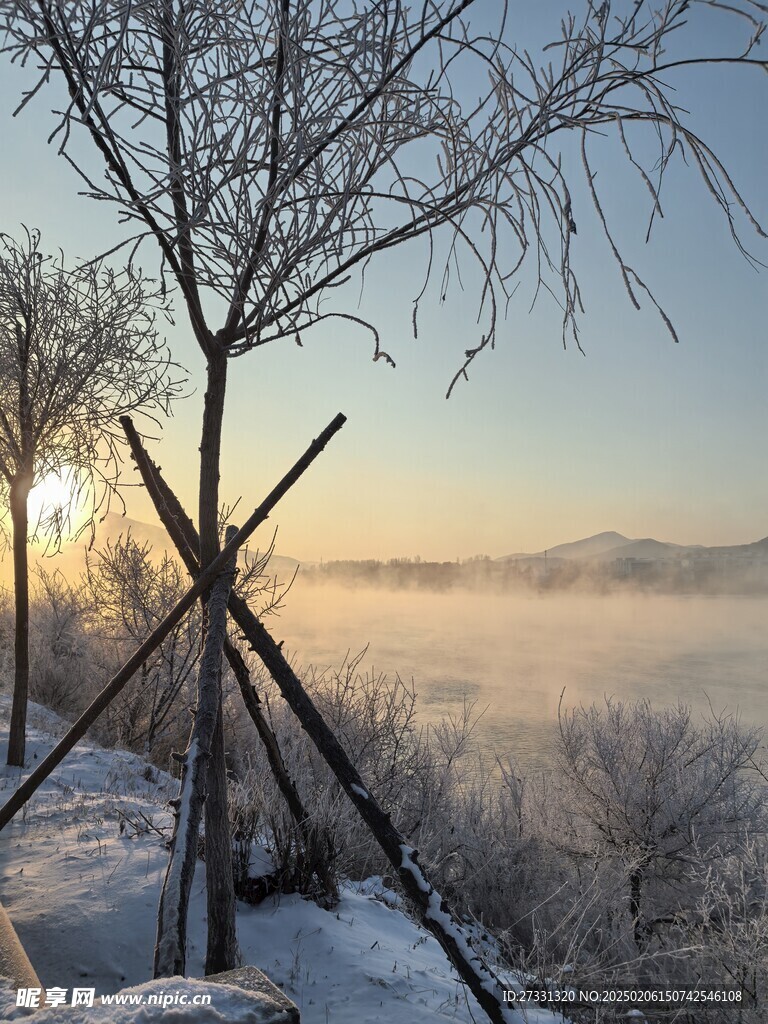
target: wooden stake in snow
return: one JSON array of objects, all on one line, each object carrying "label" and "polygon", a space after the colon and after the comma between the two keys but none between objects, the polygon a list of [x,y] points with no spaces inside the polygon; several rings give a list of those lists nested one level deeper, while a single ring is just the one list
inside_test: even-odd
[{"label": "wooden stake in snow", "polygon": [[[189,897],[197,859],[198,836],[206,793],[207,762],[210,758],[220,711],[220,686],[222,651],[226,635],[227,601],[234,578],[236,563],[236,552],[213,585],[207,603],[208,623],[198,675],[198,699],[190,741],[184,757],[179,799],[174,802],[175,829],[170,845],[170,857],[159,904],[157,937],[154,960],[154,978],[185,975],[186,961],[186,932]],[[228,531],[227,540],[235,534]]]}]

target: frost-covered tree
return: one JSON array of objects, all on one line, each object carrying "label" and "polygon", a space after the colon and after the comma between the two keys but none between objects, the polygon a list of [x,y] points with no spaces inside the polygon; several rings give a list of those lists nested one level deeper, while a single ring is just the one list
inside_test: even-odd
[{"label": "frost-covered tree", "polygon": [[568,825],[561,830],[564,843],[592,858],[614,858],[622,865],[628,880],[627,904],[635,943],[643,950],[653,932],[654,922],[644,903],[646,888],[654,881],[678,883],[693,862],[707,864],[730,855],[742,842],[744,834],[764,829],[766,812],[765,793],[755,782],[756,756],[762,738],[759,729],[743,729],[734,717],[721,715],[694,722],[690,708],[681,704],[668,709],[654,709],[648,701],[626,703],[607,699],[603,706],[580,707],[561,713],[557,763]]},{"label": "frost-covered tree", "polygon": [[[135,410],[164,412],[175,393],[167,350],[158,335],[151,305],[153,293],[139,274],[129,269],[117,274],[100,260],[68,270],[62,257],[52,257],[41,252],[39,232],[29,232],[20,244],[4,233],[0,237],[0,491],[11,512],[16,617],[14,689],[7,764],[20,766],[24,764],[26,708],[29,680],[28,496],[35,485],[51,475],[66,479],[93,513],[116,476],[119,415]],[[59,536],[66,525],[66,511],[58,508],[43,526]]]}]

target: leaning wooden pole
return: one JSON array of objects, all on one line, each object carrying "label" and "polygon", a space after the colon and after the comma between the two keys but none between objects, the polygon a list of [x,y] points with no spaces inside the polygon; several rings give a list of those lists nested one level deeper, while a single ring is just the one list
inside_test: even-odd
[{"label": "leaning wooden pole", "polygon": [[[437,939],[457,971],[493,1024],[522,1024],[523,1017],[504,1002],[504,985],[472,946],[465,930],[446,906],[418,861],[418,852],[410,846],[367,787],[333,732],[324,720],[283,654],[281,648],[242,598],[233,589],[229,596],[228,610],[255,652],[259,655],[289,705],[353,803],[398,875],[407,895],[418,909],[424,925]],[[167,510],[182,508],[158,468],[154,466],[155,494],[162,492]],[[184,549],[189,546],[182,540]]]},{"label": "leaning wooden pole", "polygon": [[495,974],[473,948],[465,930],[446,906],[419,863],[417,850],[412,849],[367,787],[333,732],[323,718],[284,656],[280,647],[243,600],[234,591],[230,594],[229,611],[253,649],[262,660],[303,727],[336,776],[395,870],[407,895],[419,910],[424,925],[438,940],[459,974],[494,1024],[520,1024],[522,1017],[504,1004],[504,987]]},{"label": "leaning wooden pole", "polygon": [[268,516],[274,507],[317,457],[347,419],[340,413],[312,443],[304,454],[252,514],[214,561],[210,563],[187,592],[81,715],[62,739],[0,809],[0,831],[9,822],[93,724],[109,704],[124,688],[130,679],[220,574],[230,559]]},{"label": "leaning wooden pole", "polygon": [[[262,711],[258,695],[251,683],[249,670],[235,644],[226,639],[224,652],[237,682],[247,711],[265,748],[266,757],[276,783],[296,824],[306,849],[310,850],[323,839],[315,834],[315,828],[283,760],[277,739]],[[196,577],[199,573],[199,539],[195,526],[176,496],[166,483],[160,471],[145,449],[130,417],[124,415],[120,420],[126,435],[135,463],[162,523],[172,540],[190,575]],[[337,899],[337,890],[328,862],[334,851],[326,850],[327,855],[312,865],[312,869],[325,895],[332,900]]]}]

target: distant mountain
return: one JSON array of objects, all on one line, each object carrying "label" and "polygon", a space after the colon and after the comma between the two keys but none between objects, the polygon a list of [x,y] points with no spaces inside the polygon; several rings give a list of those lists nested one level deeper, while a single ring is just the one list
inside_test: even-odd
[{"label": "distant mountain", "polygon": [[172,544],[164,528],[158,525],[150,524],[132,519],[113,512],[108,512],[103,521],[97,524],[94,546],[98,547],[109,541],[113,543],[118,537],[127,535],[130,531],[132,539],[141,544],[148,543],[158,551],[171,550]]},{"label": "distant mountain", "polygon": [[[650,538],[632,540],[616,532],[608,531],[578,541],[557,545],[546,550],[547,561],[552,565],[565,561],[579,560],[603,562],[610,562],[620,558],[628,558],[657,560],[679,557],[685,554],[694,556],[737,555],[760,559],[768,558],[768,537],[756,542],[739,545],[708,547],[700,545],[681,545],[663,542]],[[533,564],[544,559],[545,551],[534,553],[518,553],[496,558],[500,562],[519,562],[523,564]]]},{"label": "distant mountain", "polygon": [[684,546],[661,542],[651,538],[647,538],[623,544],[599,553],[595,556],[597,561],[612,561],[617,558],[660,559],[674,557],[690,549]]},{"label": "distant mountain", "polygon": [[[614,531],[607,531],[578,541],[560,544],[547,550],[546,554],[548,558],[570,559],[587,558],[593,557],[622,546],[635,543],[628,538]],[[544,558],[545,551],[534,553],[518,553],[500,557],[496,561],[513,561],[527,559]]]},{"label": "distant mountain", "polygon": [[618,533],[609,530],[579,541],[558,545],[548,550],[548,555],[551,556],[572,559],[588,558],[597,556],[607,551],[615,549],[624,545],[631,545],[633,541]]},{"label": "distant mountain", "polygon": [[701,545],[682,545],[660,542],[651,538],[646,538],[612,549],[598,556],[598,561],[610,561],[616,558],[659,559],[682,557],[740,556],[759,560],[768,558],[768,537],[756,542],[740,545],[706,547]]}]

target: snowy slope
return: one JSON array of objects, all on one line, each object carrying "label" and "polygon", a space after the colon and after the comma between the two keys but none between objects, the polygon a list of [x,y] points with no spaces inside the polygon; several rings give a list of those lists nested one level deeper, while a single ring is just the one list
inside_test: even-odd
[{"label": "snowy slope", "polygon": [[[121,815],[137,820],[139,813],[161,830],[171,821],[163,804],[175,792],[176,783],[134,755],[80,743],[27,806],[0,835],[0,896],[45,987],[93,986],[99,995],[138,985],[150,979],[158,896],[167,858],[161,836],[151,831],[139,835],[129,826],[120,831]],[[303,1024],[400,1024],[483,1021],[484,1016],[472,999],[470,1004],[436,941],[398,911],[393,893],[383,900],[374,880],[366,884],[346,886],[339,906],[331,913],[292,895],[256,906],[238,905],[238,936],[245,961],[264,970],[300,1006]],[[202,977],[205,948],[204,866],[199,863],[190,906],[188,968],[191,976]],[[43,757],[66,726],[52,713],[30,704],[29,760]],[[38,1021],[129,1021],[125,1010],[95,1008],[90,1015],[57,1007],[34,1015]],[[239,1020],[220,1004],[217,1012],[190,1008],[147,1019],[182,1021]],[[4,766],[9,700],[0,696],[0,760]],[[0,799],[18,783],[18,769],[0,768]],[[17,1018],[12,992],[0,997],[0,1021]],[[527,1018],[533,1024],[563,1020],[544,1011],[530,1010]]]}]

